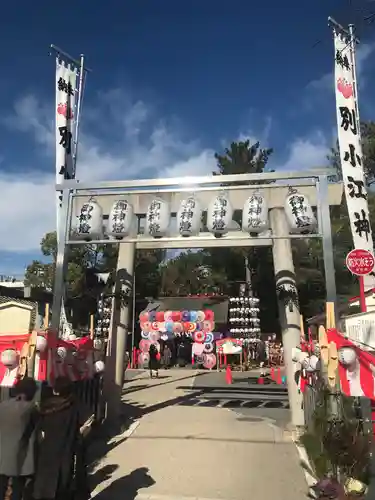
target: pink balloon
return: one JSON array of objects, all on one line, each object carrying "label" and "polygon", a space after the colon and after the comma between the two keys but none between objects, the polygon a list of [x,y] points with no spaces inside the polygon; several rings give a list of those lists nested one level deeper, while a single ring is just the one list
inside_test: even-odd
[{"label": "pink balloon", "polygon": [[204,358],[203,366],[208,369],[211,369],[215,367],[216,363],[216,355],[211,353],[209,354],[203,354],[203,360]]},{"label": "pink balloon", "polygon": [[148,353],[151,344],[150,340],[142,339],[139,343],[139,347],[142,352],[144,353]]}]

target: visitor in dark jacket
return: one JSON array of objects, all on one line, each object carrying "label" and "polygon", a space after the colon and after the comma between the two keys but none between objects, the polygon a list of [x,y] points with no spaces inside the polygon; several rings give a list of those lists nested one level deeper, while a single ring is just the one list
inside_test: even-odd
[{"label": "visitor in dark jacket", "polygon": [[151,344],[150,348],[149,349],[149,364],[150,378],[153,378],[153,372],[157,373],[156,374],[156,377],[158,377],[159,373],[158,374],[160,358],[160,354],[157,348],[154,344]]},{"label": "visitor in dark jacket", "polygon": [[11,491],[11,495],[7,497],[10,500],[22,500],[26,484],[31,478],[34,473],[34,454],[33,437],[32,432],[28,433],[35,409],[35,404],[33,401],[37,388],[35,381],[31,378],[26,377],[19,381],[13,389],[13,397],[0,403],[0,499],[3,500],[7,492],[10,478],[12,484]]},{"label": "visitor in dark jacket", "polygon": [[[87,499],[90,495],[87,488],[85,464],[78,453],[83,451],[80,445],[80,429],[79,406],[73,391],[73,386],[69,379],[62,377],[58,377],[53,385],[53,395],[42,401],[38,428],[39,440],[33,495],[34,500],[69,500],[73,498]],[[73,466],[81,464],[80,470]]]}]

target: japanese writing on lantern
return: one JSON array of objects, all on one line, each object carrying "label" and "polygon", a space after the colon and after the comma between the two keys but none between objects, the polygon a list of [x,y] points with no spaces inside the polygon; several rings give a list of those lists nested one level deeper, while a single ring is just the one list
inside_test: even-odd
[{"label": "japanese writing on lantern", "polygon": [[216,219],[216,217],[213,221],[212,226],[213,230],[221,230],[225,229],[225,221],[222,219]]},{"label": "japanese writing on lantern", "polygon": [[306,213],[307,211],[307,207],[305,203],[305,196],[295,195],[289,198],[289,204],[291,207],[292,214],[294,215],[297,227],[303,228],[311,225],[312,221],[310,216]]},{"label": "japanese writing on lantern", "polygon": [[155,234],[159,233],[159,232],[161,228],[160,224],[153,222],[149,224],[149,232],[151,235],[155,235]]},{"label": "japanese writing on lantern", "polygon": [[346,54],[343,54],[341,50],[336,50],[335,58],[335,62],[344,69],[349,70],[351,69],[350,64],[348,58]]},{"label": "japanese writing on lantern", "polygon": [[81,234],[87,234],[91,231],[91,226],[89,222],[91,220],[92,216],[93,206],[90,204],[84,204],[82,207],[79,217],[78,216],[79,221],[78,232]]},{"label": "japanese writing on lantern", "polygon": [[179,226],[179,230],[188,232],[192,230],[192,225],[190,220],[186,220],[182,219],[180,222]]},{"label": "japanese writing on lantern", "polygon": [[74,94],[74,90],[69,80],[68,83],[66,80],[61,77],[60,77],[57,83],[57,87],[58,91],[62,91],[68,94],[68,95],[73,96]]}]

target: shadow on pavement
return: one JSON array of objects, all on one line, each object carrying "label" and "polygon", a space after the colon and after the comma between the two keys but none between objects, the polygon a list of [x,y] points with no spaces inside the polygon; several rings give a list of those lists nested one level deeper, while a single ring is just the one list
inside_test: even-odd
[{"label": "shadow on pavement", "polygon": [[[174,383],[184,380],[191,379],[204,375],[206,373],[200,373],[196,374],[192,374],[188,376],[170,380],[159,383],[153,384],[145,384],[133,386],[130,385],[128,390],[125,384],[125,387],[122,394],[130,394],[134,392],[140,392],[138,391],[149,389],[163,385]],[[159,376],[158,379],[170,379],[171,377],[169,374],[164,376]],[[140,380],[138,379],[132,379],[128,381],[133,383],[133,380]],[[143,381],[146,377],[142,378]]]},{"label": "shadow on pavement", "polygon": [[147,488],[155,484],[155,481],[149,473],[149,468],[143,467],[134,470],[128,475],[115,480],[106,488],[93,497],[98,500],[114,500],[118,499],[125,500],[134,500],[136,497],[140,489]]},{"label": "shadow on pavement", "polygon": [[115,471],[120,467],[116,464],[108,464],[98,469],[93,473],[89,474],[89,479],[90,491],[93,491],[100,484],[110,479]]}]

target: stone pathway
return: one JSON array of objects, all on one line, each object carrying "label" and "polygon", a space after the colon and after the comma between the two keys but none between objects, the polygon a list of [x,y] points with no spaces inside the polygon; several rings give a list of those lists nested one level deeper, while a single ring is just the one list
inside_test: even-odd
[{"label": "stone pathway", "polygon": [[196,499],[217,500],[247,500],[251,499],[272,500],[280,499],[299,500],[306,498],[307,488],[303,472],[300,467],[297,451],[288,433],[270,420],[257,418],[244,419],[234,411],[221,407],[190,406],[185,403],[201,394],[199,389],[194,387],[198,380],[204,386],[204,376],[192,371],[173,370],[160,372],[161,378],[151,380],[140,375],[126,383],[124,393],[124,409],[135,418],[128,430],[122,435],[117,436],[109,443],[107,452],[97,463],[91,478],[94,498],[98,500],[120,499],[125,500],[141,499],[160,500]]}]

